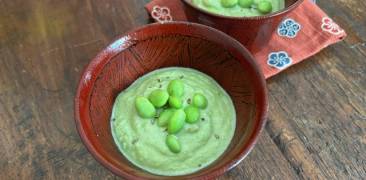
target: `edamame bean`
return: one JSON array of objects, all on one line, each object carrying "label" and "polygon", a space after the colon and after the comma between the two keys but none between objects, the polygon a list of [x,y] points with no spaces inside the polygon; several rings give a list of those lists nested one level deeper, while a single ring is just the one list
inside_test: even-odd
[{"label": "edamame bean", "polygon": [[183,80],[176,79],[171,81],[170,82],[168,85],[168,89],[167,87],[168,93],[172,96],[181,97],[184,93],[184,85],[182,81]]},{"label": "edamame bean", "polygon": [[263,14],[267,14],[271,12],[272,10],[272,6],[271,2],[270,2],[263,0],[264,1],[260,1],[257,6],[258,11]]},{"label": "edamame bean", "polygon": [[235,6],[238,2],[238,0],[221,0],[221,5],[226,8],[230,8]]},{"label": "edamame bean", "polygon": [[183,103],[182,98],[174,96],[170,96],[169,99],[169,103],[170,107],[178,109],[182,107]]},{"label": "edamame bean", "polygon": [[155,116],[156,112],[156,110],[152,103],[146,98],[144,97],[137,97],[135,100],[135,106],[138,113],[140,117],[145,118],[153,118]]},{"label": "edamame bean", "polygon": [[186,116],[186,122],[192,124],[198,121],[200,114],[199,109],[194,106],[190,105],[188,106],[184,109]]},{"label": "edamame bean", "polygon": [[238,3],[242,8],[249,8],[254,4],[254,0],[239,0]]},{"label": "edamame bean", "polygon": [[174,134],[179,132],[183,127],[185,122],[186,116],[185,112],[181,109],[177,110],[176,109],[170,118],[170,119],[168,123],[168,127],[167,129],[169,134]]},{"label": "edamame bean", "polygon": [[181,151],[181,147],[180,143],[178,139],[175,135],[167,135],[166,140],[166,144],[170,150],[171,152],[175,153],[179,153]]},{"label": "edamame bean", "polygon": [[159,89],[152,91],[149,96],[148,98],[151,103],[156,107],[159,108],[165,105],[167,102],[169,98],[169,94],[166,91]]},{"label": "edamame bean", "polygon": [[199,108],[203,109],[207,107],[207,101],[206,97],[202,94],[201,93],[197,93],[195,94],[194,94],[192,102],[193,105]]},{"label": "edamame bean", "polygon": [[157,124],[161,127],[166,126],[168,123],[170,118],[174,112],[174,110],[172,109],[167,109],[163,111],[160,115],[158,119]]}]

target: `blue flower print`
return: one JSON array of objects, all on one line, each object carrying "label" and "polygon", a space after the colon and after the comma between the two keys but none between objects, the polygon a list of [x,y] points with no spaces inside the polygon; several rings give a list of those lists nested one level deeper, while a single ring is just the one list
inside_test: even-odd
[{"label": "blue flower print", "polygon": [[276,68],[281,70],[289,66],[292,62],[292,60],[285,51],[281,51],[277,52],[273,52],[268,55],[267,65],[268,63],[268,65]]},{"label": "blue flower print", "polygon": [[301,25],[294,20],[290,18],[289,18],[281,22],[281,23],[277,31],[279,36],[283,36],[285,37],[292,38],[296,37],[297,33],[300,31],[301,27]]}]

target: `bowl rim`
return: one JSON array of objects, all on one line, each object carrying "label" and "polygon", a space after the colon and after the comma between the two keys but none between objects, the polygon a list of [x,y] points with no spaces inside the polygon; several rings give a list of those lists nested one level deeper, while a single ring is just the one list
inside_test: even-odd
[{"label": "bowl rim", "polygon": [[[157,26],[173,25],[180,26],[189,26],[192,28],[200,28],[209,30],[224,38],[226,38],[233,43],[233,47],[238,45],[242,51],[248,55],[247,61],[253,69],[255,74],[257,74],[259,81],[257,82],[262,89],[259,89],[259,94],[262,98],[261,106],[259,106],[258,114],[259,120],[258,125],[254,127],[253,133],[251,134],[247,143],[241,147],[240,152],[227,163],[218,168],[212,170],[212,172],[194,177],[197,179],[211,179],[219,176],[230,170],[240,163],[250,152],[253,148],[258,140],[259,136],[264,129],[267,120],[268,104],[268,99],[266,82],[262,71],[252,55],[246,48],[235,39],[220,31],[211,27],[202,24],[180,21],[182,22],[174,21],[176,22],[160,23],[154,23],[141,26],[133,29],[117,37],[95,56],[84,69],[79,80],[75,98],[74,99],[74,118],[78,134],[89,153],[101,164],[106,168],[116,175],[130,179],[140,179],[141,177],[130,174],[123,169],[117,168],[106,159],[93,145],[91,141],[87,136],[82,123],[81,119],[87,118],[90,122],[89,116],[81,116],[81,111],[80,102],[83,101],[82,91],[86,88],[89,93],[85,99],[90,99],[90,90],[94,85],[96,78],[92,81],[89,80],[94,77],[90,77],[90,72],[99,71],[96,66],[101,63],[102,59],[106,59],[105,54],[111,53],[115,53],[116,49],[111,49],[111,45],[119,40],[120,40],[146,28]],[[130,44],[122,49],[117,49],[118,53],[132,46]],[[108,60],[109,61],[115,55],[111,55]],[[175,178],[180,176],[171,176]],[[88,81],[88,84],[84,83]]]},{"label": "bowl rim", "polygon": [[289,6],[279,11],[274,12],[269,14],[257,16],[245,17],[227,16],[213,13],[203,9],[197,7],[190,1],[192,0],[181,0],[192,8],[204,14],[218,18],[222,19],[239,20],[262,20],[272,18],[286,13],[291,11],[300,5],[304,0],[296,0],[296,2]]}]

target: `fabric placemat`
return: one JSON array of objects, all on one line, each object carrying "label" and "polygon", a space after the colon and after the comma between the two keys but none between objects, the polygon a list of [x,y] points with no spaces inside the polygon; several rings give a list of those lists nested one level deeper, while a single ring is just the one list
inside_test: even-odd
[{"label": "fabric placemat", "polygon": [[[339,41],[340,41],[346,37],[346,32],[329,17],[314,3],[310,0],[306,0],[288,14],[278,26],[277,30],[273,33],[269,42],[266,46],[262,47],[260,51],[253,54],[261,68],[266,78],[273,76],[291,66],[298,63],[315,54],[324,48]],[[183,9],[184,3],[182,0],[153,0],[145,6],[146,9],[154,20],[161,23],[172,21],[187,21],[187,18]]]}]

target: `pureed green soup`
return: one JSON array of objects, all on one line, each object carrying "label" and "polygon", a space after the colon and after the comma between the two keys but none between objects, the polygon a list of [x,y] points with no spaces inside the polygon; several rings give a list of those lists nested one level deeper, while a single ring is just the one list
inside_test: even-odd
[{"label": "pureed green soup", "polygon": [[195,172],[207,166],[220,157],[229,145],[235,131],[236,119],[235,109],[231,99],[224,89],[210,77],[194,69],[173,67],[156,70],[141,77],[117,96],[113,109],[111,120],[111,127],[114,140],[122,154],[133,164],[151,173],[166,176],[183,175]]},{"label": "pureed green soup", "polygon": [[279,11],[285,8],[285,0],[192,0],[192,3],[196,6],[200,8],[216,14],[227,16],[240,17],[247,17],[258,16],[267,14]]}]

